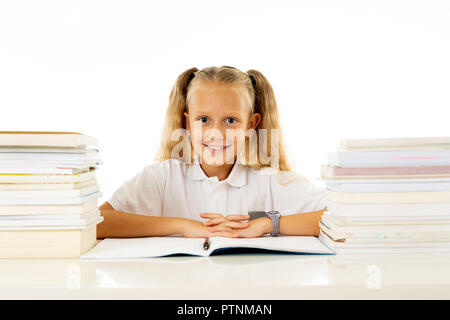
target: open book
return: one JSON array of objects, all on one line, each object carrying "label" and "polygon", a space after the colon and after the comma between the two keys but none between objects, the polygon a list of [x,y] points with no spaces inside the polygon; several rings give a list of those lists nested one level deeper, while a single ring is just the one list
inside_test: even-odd
[{"label": "open book", "polygon": [[89,251],[81,256],[81,259],[118,259],[158,257],[179,254],[183,254],[201,256],[208,256],[220,250],[236,248],[246,248],[272,250],[284,252],[316,254],[334,254],[334,251],[330,249],[316,237],[310,236],[283,236],[273,237],[268,235],[257,238],[237,238],[215,237],[209,238],[209,249],[204,248],[205,238],[187,238],[174,236],[168,237],[156,237],[134,238],[122,239],[124,238],[108,238],[102,241]]}]

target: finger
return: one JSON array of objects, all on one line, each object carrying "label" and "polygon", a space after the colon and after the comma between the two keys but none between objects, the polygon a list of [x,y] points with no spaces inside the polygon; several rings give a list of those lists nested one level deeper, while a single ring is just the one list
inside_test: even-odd
[{"label": "finger", "polygon": [[235,233],[226,231],[217,231],[219,232],[215,232],[214,231],[213,236],[219,236],[224,237],[235,238],[239,237],[239,235]]},{"label": "finger", "polygon": [[248,215],[227,215],[225,218],[230,221],[238,221],[247,220],[251,217]]},{"label": "finger", "polygon": [[226,221],[224,217],[220,217],[218,218],[214,218],[210,220],[203,222],[204,225],[216,225]]},{"label": "finger", "polygon": [[246,228],[250,225],[246,222],[242,222],[228,221],[229,222],[224,222],[224,225],[230,227],[230,228],[234,228],[239,229]]},{"label": "finger", "polygon": [[219,226],[210,227],[207,229],[211,232],[216,232],[223,231],[232,232],[233,230],[232,228],[222,225],[217,225]]},{"label": "finger", "polygon": [[200,215],[201,217],[210,219],[215,218],[223,217],[223,215],[222,214],[212,213],[200,213]]}]

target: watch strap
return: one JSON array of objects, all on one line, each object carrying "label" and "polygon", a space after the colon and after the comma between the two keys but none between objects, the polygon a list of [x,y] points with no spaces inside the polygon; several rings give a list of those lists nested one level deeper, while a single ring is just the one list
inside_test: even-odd
[{"label": "watch strap", "polygon": [[278,236],[279,234],[279,224],[280,212],[276,211],[269,211],[266,216],[271,219],[272,223],[273,226],[271,235],[274,236]]}]

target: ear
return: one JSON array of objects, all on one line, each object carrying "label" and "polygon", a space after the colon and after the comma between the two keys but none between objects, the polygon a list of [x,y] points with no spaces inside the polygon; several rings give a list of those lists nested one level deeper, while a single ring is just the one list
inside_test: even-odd
[{"label": "ear", "polygon": [[187,112],[183,112],[182,121],[183,125],[190,134],[190,132],[189,117]]},{"label": "ear", "polygon": [[253,113],[249,120],[249,125],[251,129],[256,129],[256,128],[260,122],[261,118],[261,117],[259,113]]}]

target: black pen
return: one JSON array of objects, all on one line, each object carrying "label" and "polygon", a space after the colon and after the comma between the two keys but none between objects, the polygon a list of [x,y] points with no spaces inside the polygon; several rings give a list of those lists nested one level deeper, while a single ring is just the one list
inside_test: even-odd
[{"label": "black pen", "polygon": [[210,245],[209,242],[209,238],[205,238],[205,240],[203,246],[204,250],[208,250]]}]

